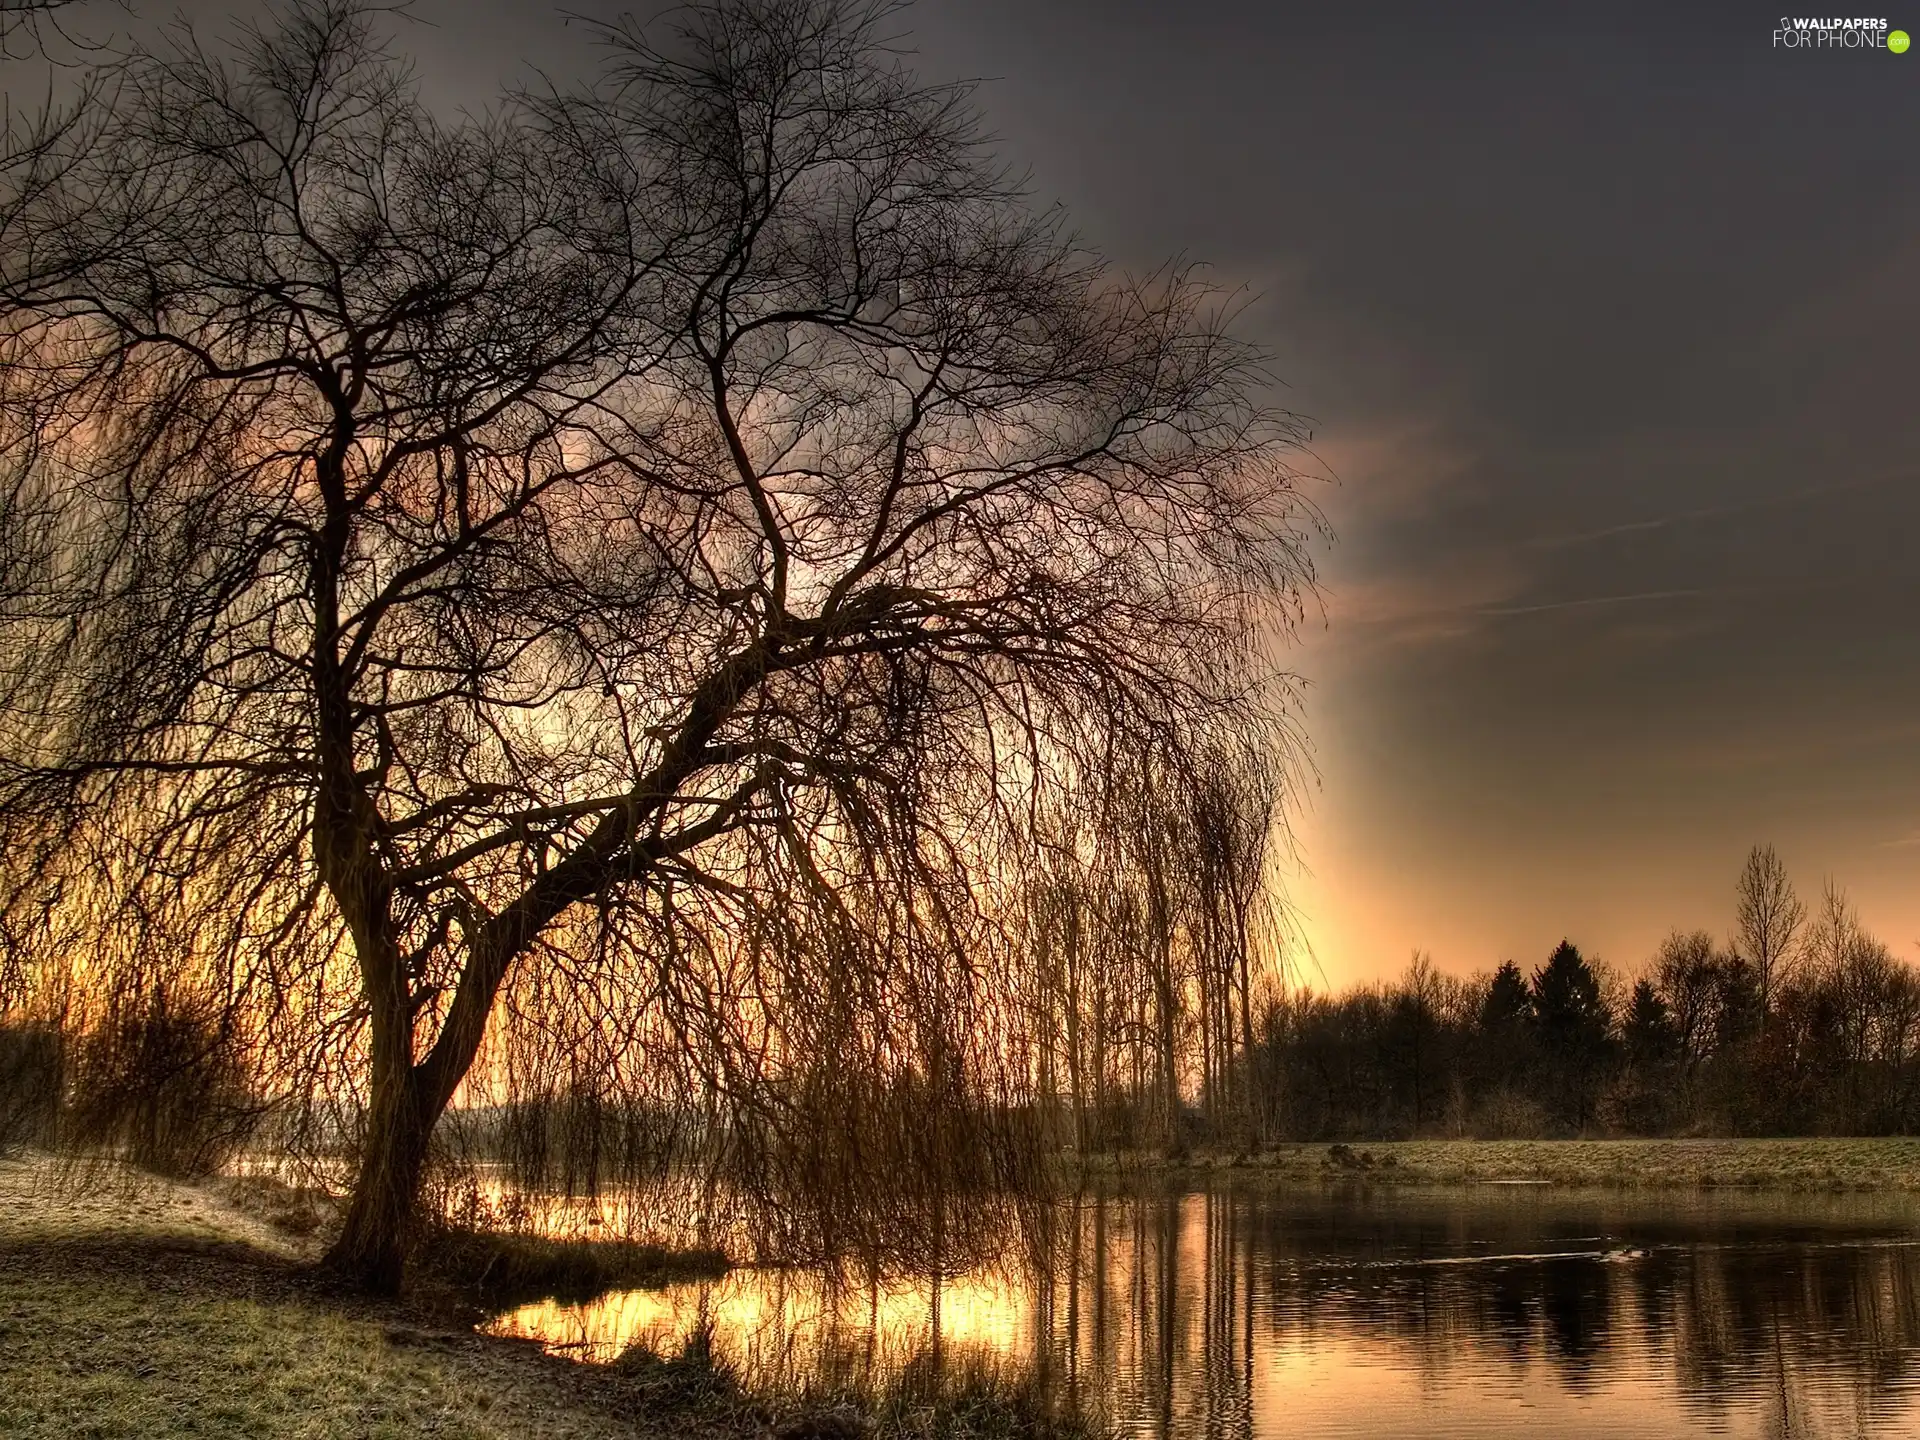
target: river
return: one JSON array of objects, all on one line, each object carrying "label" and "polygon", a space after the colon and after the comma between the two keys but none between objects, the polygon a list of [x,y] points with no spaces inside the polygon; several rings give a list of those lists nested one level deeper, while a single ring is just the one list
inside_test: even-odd
[{"label": "river", "polygon": [[742,1270],[709,1284],[613,1294],[582,1305],[535,1304],[499,1317],[497,1332],[535,1338],[584,1362],[609,1360],[635,1341],[669,1352],[697,1328],[751,1381],[848,1387],[883,1383],[916,1367],[1010,1369],[1037,1380],[1060,1405],[1087,1408],[1129,1435],[1304,1440],[1333,1437],[1920,1436],[1920,1202],[1905,1196],[1570,1191],[1549,1187],[1487,1185],[1453,1189],[1236,1187],[1083,1199],[1072,1204],[1057,1259],[1044,1269],[995,1268],[930,1282],[888,1281],[836,1286],[807,1272]]}]

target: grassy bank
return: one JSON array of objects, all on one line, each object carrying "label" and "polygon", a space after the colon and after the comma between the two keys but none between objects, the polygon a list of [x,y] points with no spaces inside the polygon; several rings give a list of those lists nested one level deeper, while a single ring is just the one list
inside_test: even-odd
[{"label": "grassy bank", "polygon": [[[662,1358],[632,1353],[610,1366],[580,1365],[548,1355],[536,1345],[474,1333],[471,1291],[432,1283],[406,1303],[377,1302],[328,1292],[306,1267],[321,1239],[283,1196],[221,1184],[195,1188],[132,1174],[82,1190],[63,1184],[45,1161],[0,1160],[0,1434],[20,1440],[163,1440],[281,1436],[312,1440],[405,1440],[426,1436],[463,1440],[605,1440],[616,1437],[688,1436],[727,1440],[917,1440],[1058,1435],[1027,1394],[976,1390],[928,1406],[883,1395],[864,1414],[820,1396],[805,1400],[749,1395],[705,1352]],[[682,1261],[633,1248],[605,1253],[468,1238],[460,1258],[524,1285],[653,1266],[658,1279],[680,1274]],[[686,1262],[711,1271],[713,1256]]]},{"label": "grassy bank", "polygon": [[1218,1172],[1296,1182],[1353,1181],[1381,1184],[1467,1184],[1525,1182],[1622,1188],[1735,1188],[1801,1191],[1920,1191],[1920,1138],[1882,1138],[1550,1140],[1481,1141],[1443,1140],[1283,1146],[1249,1155],[1203,1154],[1179,1162],[1136,1156],[1101,1162],[1096,1169],[1202,1176]]}]

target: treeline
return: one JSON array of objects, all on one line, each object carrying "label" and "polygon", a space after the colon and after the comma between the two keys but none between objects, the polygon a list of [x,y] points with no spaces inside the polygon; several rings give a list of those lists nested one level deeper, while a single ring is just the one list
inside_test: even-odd
[{"label": "treeline", "polygon": [[[1190,806],[1152,806],[1144,785],[1126,822],[1063,832],[1077,865],[1034,868],[1013,891],[1021,908],[1011,929],[1029,951],[1020,1008],[954,1030],[1007,1069],[1002,1104],[953,1113],[924,1142],[963,1157],[1001,1150],[965,1125],[1046,1135],[1045,1149],[1089,1153],[1430,1137],[1920,1133],[1920,972],[1866,932],[1843,890],[1829,883],[1809,913],[1771,847],[1755,848],[1738,879],[1729,935],[1674,931],[1633,977],[1562,942],[1539,964],[1455,978],[1418,954],[1399,979],[1328,994],[1282,984],[1259,963],[1276,939],[1263,881],[1274,775],[1193,790]],[[89,1025],[0,1014],[0,1149],[33,1142],[123,1153],[152,1168],[192,1173],[216,1167],[259,1134],[273,1097],[235,1056],[223,1012],[196,1010],[168,987],[153,987]],[[715,1150],[765,1142],[672,1099],[623,1091],[603,1017],[579,1013],[559,1048],[508,1068],[500,1106],[464,1109],[459,1150],[503,1162],[525,1190],[577,1193],[661,1176]],[[814,1092],[789,1076],[769,1092],[798,1110]],[[873,1091],[856,1108],[875,1115],[913,1098]],[[737,1188],[759,1173],[726,1165]]]},{"label": "treeline", "polygon": [[1673,932],[1634,980],[1563,942],[1530,973],[1513,961],[1467,980],[1443,975],[1421,954],[1399,980],[1331,995],[1299,991],[1271,999],[1244,1062],[1263,1132],[1272,1139],[1319,1140],[1449,1137],[1509,1138],[1603,1134],[1659,1135],[1890,1134],[1920,1132],[1920,973],[1865,931],[1842,889],[1830,882],[1810,916],[1770,845],[1752,851],[1736,885],[1734,922],[1724,942],[1705,931]]}]

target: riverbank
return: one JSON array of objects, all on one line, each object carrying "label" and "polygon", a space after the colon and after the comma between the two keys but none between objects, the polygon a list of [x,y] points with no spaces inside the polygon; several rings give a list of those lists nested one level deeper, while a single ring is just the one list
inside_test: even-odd
[{"label": "riverbank", "polygon": [[662,1357],[634,1353],[603,1367],[552,1357],[535,1344],[477,1334],[467,1293],[428,1285],[406,1303],[330,1293],[308,1267],[321,1241],[294,1197],[222,1182],[193,1187],[129,1171],[76,1188],[43,1159],[0,1160],[0,1434],[24,1440],[173,1440],[284,1435],[309,1440],[411,1440],[603,1440],[679,1436],[717,1440],[870,1440],[1068,1435],[1013,1395],[967,1396],[967,1414],[890,1397],[868,1415],[830,1401],[748,1395],[704,1353]]},{"label": "riverbank", "polygon": [[1150,1156],[1104,1157],[1088,1167],[1096,1173],[1245,1178],[1286,1182],[1452,1185],[1496,1183],[1527,1183],[1618,1188],[1734,1188],[1797,1191],[1857,1191],[1920,1192],[1920,1138],[1878,1138],[1505,1140],[1447,1140],[1285,1145],[1251,1155],[1200,1153],[1180,1161]]}]

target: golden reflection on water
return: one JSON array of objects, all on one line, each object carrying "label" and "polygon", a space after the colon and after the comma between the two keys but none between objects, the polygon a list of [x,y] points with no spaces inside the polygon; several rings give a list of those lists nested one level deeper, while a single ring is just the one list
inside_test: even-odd
[{"label": "golden reflection on water", "polygon": [[1132,1433],[1175,1437],[1676,1436],[1710,1433],[1741,1437],[1920,1436],[1920,1215],[1902,1198],[1694,1197],[1220,1191],[1143,1199],[1088,1199],[1073,1206],[1058,1260],[1046,1275],[979,1271],[932,1284],[902,1280],[838,1286],[808,1272],[739,1270],[717,1282],[611,1295],[581,1306],[543,1302],[501,1316],[493,1328],[589,1361],[609,1361],[633,1344],[671,1354],[697,1332],[753,1383],[851,1388],[882,1385],[932,1361],[957,1370],[980,1362],[1033,1377],[1063,1404],[1087,1406]]},{"label": "golden reflection on water", "polygon": [[1034,1317],[1024,1287],[1007,1277],[987,1274],[949,1279],[936,1290],[924,1282],[898,1280],[848,1286],[811,1272],[741,1269],[711,1283],[615,1293],[583,1305],[543,1301],[509,1312],[491,1326],[495,1333],[543,1340],[550,1348],[590,1362],[607,1363],[636,1343],[658,1354],[675,1354],[697,1330],[710,1334],[716,1350],[746,1372],[766,1382],[802,1378],[825,1357],[880,1381],[897,1374],[936,1345],[992,1356],[1021,1356],[1031,1351]]}]

